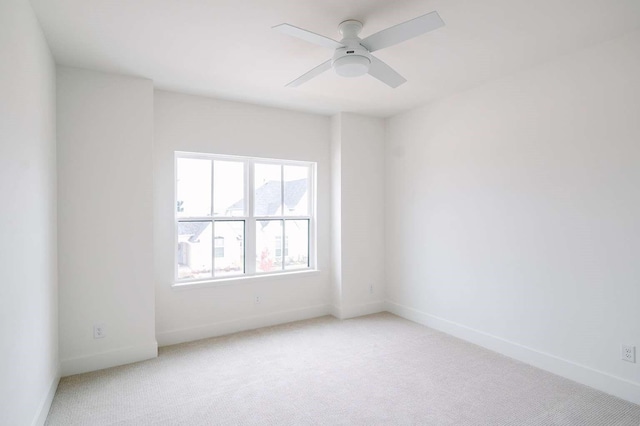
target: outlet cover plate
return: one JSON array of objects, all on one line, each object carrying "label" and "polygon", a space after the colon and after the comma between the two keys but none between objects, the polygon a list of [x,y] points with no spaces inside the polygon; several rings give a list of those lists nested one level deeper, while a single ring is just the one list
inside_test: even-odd
[{"label": "outlet cover plate", "polygon": [[106,336],[106,325],[104,324],[94,324],[94,330],[93,328],[94,334],[94,339],[98,339],[105,338]]},{"label": "outlet cover plate", "polygon": [[621,359],[635,364],[636,360],[635,354],[636,350],[635,346],[627,345],[621,345]]}]

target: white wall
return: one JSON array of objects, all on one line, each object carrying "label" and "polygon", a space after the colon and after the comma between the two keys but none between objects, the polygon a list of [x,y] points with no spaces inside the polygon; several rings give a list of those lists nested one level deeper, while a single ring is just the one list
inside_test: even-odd
[{"label": "white wall", "polygon": [[0,1],[0,197],[2,204],[0,211],[0,234],[3,240],[0,249],[0,423],[10,425],[43,424],[58,382],[58,316],[56,254],[56,181],[55,92],[55,65],[29,2],[20,0]]},{"label": "white wall", "polygon": [[384,157],[385,120],[348,113],[341,113],[332,118],[332,181],[333,197],[332,210],[333,226],[332,241],[334,269],[332,299],[334,316],[346,318],[382,311],[384,296]]},{"label": "white wall", "polygon": [[[273,324],[322,315],[329,313],[330,247],[330,122],[328,117],[161,91],[155,91],[154,196],[154,238],[156,301],[156,324],[158,343],[164,345],[213,336]],[[318,272],[276,277],[264,277],[247,279],[210,287],[172,288],[174,272],[174,151],[184,151],[287,159],[318,162],[317,174]],[[255,304],[255,296],[260,296],[261,304]]]},{"label": "white wall", "polygon": [[620,343],[640,345],[640,190],[640,31],[619,39],[601,44],[538,67],[459,94],[389,120],[387,140],[387,292],[391,311],[445,330],[640,404],[640,365],[620,361]]},{"label": "white wall", "polygon": [[[57,71],[58,153],[58,212],[60,307],[60,355],[63,375],[73,374],[146,359],[156,356],[153,272],[153,84],[149,80],[61,67]],[[97,323],[106,324],[107,338],[93,339],[93,325]]]}]

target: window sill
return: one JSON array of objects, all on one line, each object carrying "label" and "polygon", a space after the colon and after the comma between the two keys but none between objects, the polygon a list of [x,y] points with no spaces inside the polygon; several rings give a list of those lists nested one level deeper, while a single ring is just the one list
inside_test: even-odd
[{"label": "window sill", "polygon": [[241,276],[198,281],[184,282],[178,282],[171,285],[173,290],[185,290],[208,287],[217,287],[252,283],[285,279],[299,278],[320,275],[322,271],[315,269],[307,269],[307,270],[287,272],[248,276]]}]

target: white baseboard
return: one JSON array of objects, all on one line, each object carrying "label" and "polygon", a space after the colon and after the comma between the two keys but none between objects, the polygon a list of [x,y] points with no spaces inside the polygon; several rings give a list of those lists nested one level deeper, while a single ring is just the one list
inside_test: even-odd
[{"label": "white baseboard", "polygon": [[640,384],[564,359],[501,338],[418,310],[392,302],[388,301],[384,303],[387,311],[404,318],[446,333],[539,368],[637,404],[640,404]]},{"label": "white baseboard", "polygon": [[339,319],[347,319],[366,315],[373,314],[385,311],[385,303],[382,301],[376,301],[355,305],[340,306],[332,305],[331,308],[331,314],[335,317]]},{"label": "white baseboard", "polygon": [[157,352],[158,345],[156,341],[145,344],[121,348],[100,353],[67,359],[61,361],[61,373],[62,377],[123,365],[154,358],[157,357]]},{"label": "white baseboard", "polygon": [[44,425],[47,417],[60,380],[60,376],[57,374],[52,380],[48,391],[40,405],[31,426],[40,426]]},{"label": "white baseboard", "polygon": [[265,314],[208,324],[195,327],[159,332],[156,336],[159,346],[165,346],[220,336],[242,331],[281,324],[328,315],[331,313],[330,306],[325,304],[302,308]]}]

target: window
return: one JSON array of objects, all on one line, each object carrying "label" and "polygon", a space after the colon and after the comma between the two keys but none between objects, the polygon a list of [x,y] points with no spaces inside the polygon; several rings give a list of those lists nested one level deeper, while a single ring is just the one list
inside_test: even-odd
[{"label": "window", "polygon": [[[275,245],[276,256],[281,256],[282,250],[282,237],[277,235],[276,240],[276,247]],[[287,235],[287,238],[285,239],[285,243],[284,250],[285,256],[288,256],[288,243],[289,239]]]},{"label": "window", "polygon": [[176,217],[176,280],[181,282],[208,280],[234,276],[249,276],[313,268],[314,234],[314,195],[315,163],[294,161],[186,153],[176,153],[175,213]]},{"label": "window", "polygon": [[214,246],[215,250],[215,254],[214,254],[216,258],[224,258],[225,254],[224,250],[225,248],[224,237],[215,237],[215,241]]}]

